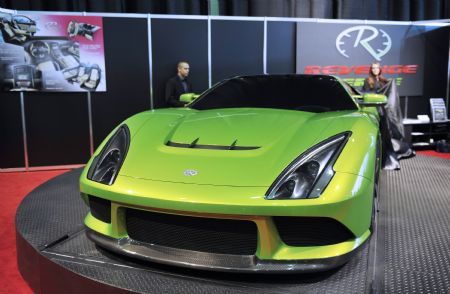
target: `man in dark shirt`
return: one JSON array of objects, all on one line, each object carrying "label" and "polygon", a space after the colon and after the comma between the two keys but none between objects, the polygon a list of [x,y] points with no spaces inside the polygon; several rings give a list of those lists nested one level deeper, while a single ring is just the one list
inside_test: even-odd
[{"label": "man in dark shirt", "polygon": [[178,63],[177,70],[178,71],[177,75],[169,79],[166,84],[166,88],[165,97],[166,101],[169,106],[177,107],[181,107],[185,105],[185,102],[180,101],[180,95],[187,93],[192,93],[192,87],[191,83],[187,79],[189,72],[189,65],[186,61],[182,61]]}]

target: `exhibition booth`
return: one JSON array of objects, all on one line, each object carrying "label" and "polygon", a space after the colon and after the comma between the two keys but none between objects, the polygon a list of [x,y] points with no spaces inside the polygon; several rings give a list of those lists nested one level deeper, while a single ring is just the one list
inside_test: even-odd
[{"label": "exhibition booth", "polygon": [[[383,65],[386,78],[395,78],[399,89],[404,117],[416,119],[421,114],[429,115],[430,98],[443,98],[448,106],[448,23],[427,23],[310,19],[202,16],[170,16],[166,15],[27,12],[12,11],[16,14],[66,19],[66,23],[76,18],[81,22],[94,18],[103,25],[95,34],[95,40],[101,37],[101,46],[95,54],[103,61],[100,88],[91,91],[78,87],[61,91],[50,89],[43,91],[3,92],[0,110],[5,123],[0,126],[0,133],[8,145],[3,145],[0,169],[32,169],[46,167],[79,165],[86,163],[93,151],[113,128],[126,118],[141,111],[165,107],[164,93],[166,80],[175,75],[177,62],[181,60],[188,60],[191,65],[190,79],[196,92],[200,93],[223,79],[239,75],[304,73],[338,75],[360,89],[371,62],[378,61]],[[376,36],[367,50],[361,44],[354,47],[358,30]],[[48,29],[38,27],[36,39]],[[93,42],[80,37],[82,46]],[[44,26],[56,21],[50,20],[37,25]]]},{"label": "exhibition booth", "polygon": [[[404,142],[418,149],[422,147],[434,149],[437,141],[449,139],[450,23],[444,21],[410,22],[253,17],[241,17],[16,11],[0,9],[1,24],[0,55],[0,83],[2,92],[0,102],[0,134],[3,142],[0,146],[0,172],[74,169],[38,187],[23,200],[16,213],[17,254],[20,272],[33,291],[40,293],[94,291],[122,292],[247,293],[297,292],[352,293],[373,293],[427,290],[444,293],[448,287],[448,220],[449,162],[445,159],[420,156],[402,161],[400,171],[382,171],[375,185],[377,199],[370,225],[370,238],[355,250],[355,256],[344,264],[336,264],[332,270],[322,271],[313,266],[304,270],[292,262],[290,270],[282,272],[273,263],[267,272],[249,271],[241,274],[233,258],[225,271],[195,266],[177,266],[163,261],[171,251],[158,252],[160,261],[154,262],[126,257],[88,238],[84,221],[93,197],[86,192],[80,198],[80,177],[83,167],[99,147],[108,148],[105,138],[124,120],[140,112],[166,108],[165,91],[167,80],[176,74],[177,63],[182,60],[190,63],[190,79],[195,93],[203,93],[223,80],[239,76],[281,74],[335,75],[349,84],[358,96],[373,62],[380,62],[384,76],[393,82],[398,100],[397,110],[403,118]],[[237,138],[226,150],[257,149],[261,146],[239,146]],[[197,141],[185,143],[172,146],[195,149]],[[215,265],[218,254],[201,263]],[[206,256],[192,253],[188,258],[198,261]],[[268,122],[261,127],[278,130]],[[167,117],[180,114],[168,110]],[[346,219],[345,215],[336,212],[337,218]],[[186,207],[196,202],[186,200]],[[187,170],[194,176],[197,170]],[[234,125],[231,118],[226,124]],[[416,276],[416,272],[429,274]]]}]

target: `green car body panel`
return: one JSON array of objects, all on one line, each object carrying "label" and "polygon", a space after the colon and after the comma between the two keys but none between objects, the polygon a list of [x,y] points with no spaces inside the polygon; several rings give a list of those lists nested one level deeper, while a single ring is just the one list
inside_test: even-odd
[{"label": "green car body panel", "polygon": [[[144,112],[133,116],[123,122],[129,129],[130,143],[126,157],[113,184],[108,185],[88,179],[88,173],[95,158],[99,156],[116,129],[105,140],[98,148],[81,175],[80,184],[81,195],[87,204],[89,195],[111,201],[111,223],[103,222],[89,213],[85,219],[85,225],[94,232],[119,240],[128,238],[125,216],[127,208],[170,214],[210,218],[246,220],[254,222],[258,232],[255,256],[258,260],[293,263],[300,263],[345,256],[357,250],[370,236],[375,179],[379,168],[379,140],[378,117],[375,107],[359,107],[355,101],[355,109],[314,113],[305,111],[264,108],[231,108],[200,110],[189,108],[158,109]],[[334,174],[320,197],[308,199],[267,199],[266,194],[276,179],[293,161],[312,147],[336,135],[348,131],[349,135],[333,166]],[[354,238],[335,244],[316,246],[289,246],[283,242],[273,220],[276,216],[289,217],[319,217],[335,219],[353,234]],[[194,148],[174,148],[166,142],[188,144],[196,140],[195,144],[213,146],[229,146],[235,141],[240,146],[254,147],[248,150],[225,150]],[[196,175],[190,176],[185,174],[185,170],[196,170]],[[174,262],[182,267],[187,264]],[[212,268],[210,269],[227,270],[226,268]]]}]

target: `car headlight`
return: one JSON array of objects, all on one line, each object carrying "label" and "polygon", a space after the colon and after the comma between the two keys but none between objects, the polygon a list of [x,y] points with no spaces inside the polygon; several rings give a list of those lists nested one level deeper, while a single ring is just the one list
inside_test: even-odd
[{"label": "car headlight", "polygon": [[332,167],[350,135],[350,131],[332,137],[320,143],[307,151],[300,156],[284,170],[272,185],[267,193],[265,198],[270,200],[285,199],[295,199],[316,198],[320,196],[332,178],[335,172]]},{"label": "car headlight", "polygon": [[130,141],[130,135],[128,127],[123,124],[109,140],[99,155],[95,157],[88,172],[88,179],[101,183],[109,185],[113,184],[125,158],[127,153]]}]

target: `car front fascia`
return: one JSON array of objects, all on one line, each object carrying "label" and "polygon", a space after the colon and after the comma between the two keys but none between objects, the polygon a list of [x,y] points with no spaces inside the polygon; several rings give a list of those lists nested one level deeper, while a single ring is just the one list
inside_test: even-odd
[{"label": "car front fascia", "polygon": [[[85,199],[90,195],[111,201],[111,223],[102,222],[89,213],[84,221],[87,227],[96,232],[97,240],[106,247],[114,251],[122,250],[122,253],[130,255],[130,244],[134,248],[140,247],[144,252],[147,245],[129,241],[125,223],[125,208],[132,208],[163,213],[167,213],[200,217],[217,218],[243,219],[255,222],[258,228],[258,248],[254,258],[259,261],[250,265],[242,272],[263,271],[273,271],[273,266],[260,266],[267,262],[276,261],[275,263],[296,264],[297,271],[311,271],[311,263],[323,269],[330,268],[342,262],[370,236],[369,228],[371,211],[361,207],[371,208],[372,202],[373,182],[361,176],[337,172],[322,196],[315,199],[283,200],[266,200],[263,196],[268,187],[238,187],[189,184],[154,181],[123,176],[118,177],[113,187],[93,182],[84,178],[81,182],[81,191]],[[332,218],[341,223],[353,233],[355,238],[341,243],[323,246],[294,247],[282,243],[272,219],[273,216],[324,217]],[[113,246],[108,238],[113,238],[118,245],[122,243],[122,247]],[[182,265],[182,261],[173,260],[167,263]],[[203,264],[189,264],[189,267],[203,267]],[[217,266],[215,270],[227,270]],[[150,256],[142,259],[153,259]],[[236,268],[228,271],[240,270]],[[280,269],[285,267],[275,267]]]}]

